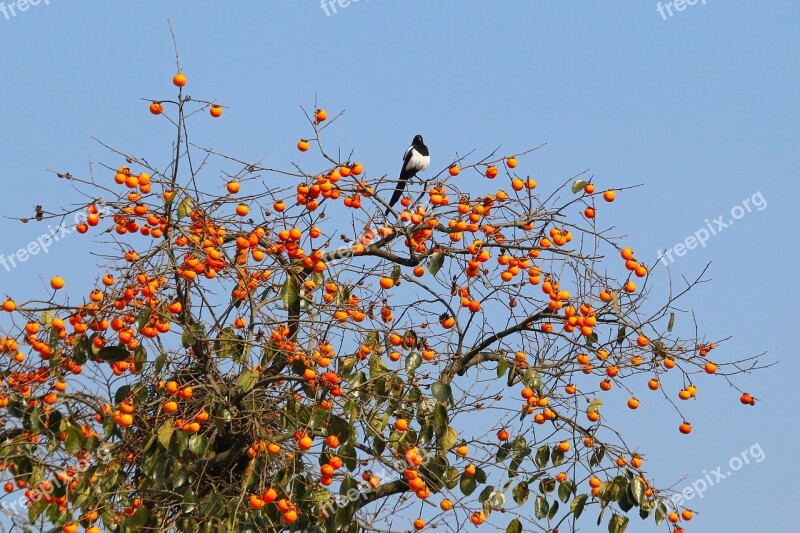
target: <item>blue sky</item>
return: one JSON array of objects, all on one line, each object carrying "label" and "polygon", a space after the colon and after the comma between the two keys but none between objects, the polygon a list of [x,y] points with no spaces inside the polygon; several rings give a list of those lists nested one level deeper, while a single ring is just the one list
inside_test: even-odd
[{"label": "blue sky", "polygon": [[[766,459],[744,466],[691,504],[700,514],[686,531],[789,531],[796,522],[788,517],[800,462],[795,450],[800,431],[791,410],[798,366],[789,344],[798,291],[792,272],[798,259],[794,191],[800,166],[798,84],[800,80],[800,41],[797,37],[800,3],[789,1],[706,0],[662,18],[654,1],[578,3],[359,0],[329,17],[315,0],[226,3],[201,1],[183,2],[88,3],[50,0],[6,18],[0,10],[3,98],[0,168],[0,254],[9,255],[47,230],[42,225],[17,223],[4,217],[32,216],[35,203],[52,210],[82,199],[47,170],[87,175],[91,164],[115,161],[91,137],[156,162],[168,159],[170,130],[154,129],[143,99],[167,98],[175,65],[167,19],[173,23],[191,90],[230,106],[221,121],[198,121],[194,142],[249,160],[265,159],[272,166],[286,166],[297,156],[293,143],[308,131],[299,106],[313,107],[315,95],[331,113],[346,109],[343,122],[329,133],[328,145],[355,151],[366,167],[395,173],[401,153],[415,133],[424,133],[437,171],[459,154],[475,148],[480,154],[500,145],[508,152],[548,143],[525,163],[540,183],[556,183],[589,168],[599,183],[643,186],[621,195],[606,219],[648,263],[656,261],[656,250],[673,247],[722,214],[726,223],[747,198],[755,207],[700,247],[653,271],[655,284],[696,276],[709,261],[711,283],[700,286],[681,305],[695,311],[701,330],[716,338],[733,336],[721,357],[740,358],[765,351],[778,366],[746,378],[746,389],[763,399],[755,409],[739,406],[737,392],[710,380],[690,410],[695,428],[690,437],[680,438],[673,415],[658,407],[641,408],[622,425],[631,440],[641,443],[656,480],[683,487],[744,451],[758,444]],[[71,236],[10,272],[0,266],[0,292],[20,298],[43,295],[45,281],[56,273],[90,287],[90,242]],[[655,531],[633,517],[629,531]],[[596,530],[590,517],[583,531]]]}]

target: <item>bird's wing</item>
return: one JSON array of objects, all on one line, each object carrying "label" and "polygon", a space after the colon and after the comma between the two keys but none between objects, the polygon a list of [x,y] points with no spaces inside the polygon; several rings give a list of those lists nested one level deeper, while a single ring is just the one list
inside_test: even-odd
[{"label": "bird's wing", "polygon": [[413,146],[410,146],[406,151],[404,155],[403,165],[401,170],[400,177],[401,180],[406,179],[408,173],[410,169],[410,163],[415,153]]}]

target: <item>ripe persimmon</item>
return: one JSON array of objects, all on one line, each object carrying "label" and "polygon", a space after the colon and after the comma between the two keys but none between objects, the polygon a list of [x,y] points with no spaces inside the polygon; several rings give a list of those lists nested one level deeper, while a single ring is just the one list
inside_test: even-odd
[{"label": "ripe persimmon", "polygon": [[636,284],[632,281],[627,281],[623,286],[623,290],[625,290],[625,292],[631,293],[635,292],[636,288]]},{"label": "ripe persimmon", "polygon": [[755,405],[756,400],[748,393],[743,393],[740,398],[740,402],[745,405]]},{"label": "ripe persimmon", "polygon": [[440,324],[446,329],[451,329],[455,324],[455,320],[452,316],[448,316],[446,317],[445,317],[440,320]]},{"label": "ripe persimmon", "polygon": [[216,118],[220,117],[222,115],[223,111],[222,107],[216,104],[213,104],[210,108],[209,112],[211,117]]},{"label": "ripe persimmon", "polygon": [[177,73],[173,78],[173,84],[177,87],[183,87],[187,84],[187,80],[186,76],[182,73]]},{"label": "ripe persimmon", "polygon": [[264,507],[265,503],[263,499],[258,495],[254,494],[249,497],[249,505],[251,509],[255,510],[259,510]]},{"label": "ripe persimmon", "polygon": [[482,511],[476,511],[471,514],[470,519],[470,520],[473,524],[477,526],[482,524],[485,522],[486,516],[484,512]]}]

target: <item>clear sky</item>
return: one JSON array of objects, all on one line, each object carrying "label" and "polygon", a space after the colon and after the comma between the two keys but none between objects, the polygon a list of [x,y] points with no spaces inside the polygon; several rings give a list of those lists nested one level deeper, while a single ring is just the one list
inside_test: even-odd
[{"label": "clear sky", "polygon": [[[590,168],[599,183],[644,186],[621,195],[606,219],[644,259],[655,263],[657,250],[671,248],[721,216],[727,226],[704,244],[654,268],[654,284],[696,276],[710,261],[709,279],[681,303],[694,311],[701,329],[713,338],[732,336],[716,358],[728,361],[765,351],[778,366],[746,378],[746,389],[763,400],[753,409],[738,404],[738,393],[717,380],[704,380],[696,403],[689,408],[694,429],[690,437],[679,436],[675,415],[665,408],[645,404],[621,424],[624,432],[646,452],[650,473],[659,483],[684,487],[720,466],[727,473],[731,458],[748,449],[765,459],[747,464],[689,503],[699,514],[686,531],[790,531],[800,462],[795,394],[798,366],[791,342],[799,293],[793,274],[798,259],[794,192],[800,167],[798,86],[800,82],[800,3],[793,1],[700,0],[678,12],[672,4],[660,14],[655,1],[591,2],[360,0],[327,15],[316,0],[245,2],[85,2],[50,0],[24,10],[7,0],[0,12],[2,115],[0,119],[0,217],[32,216],[35,203],[51,211],[82,199],[46,170],[88,175],[90,163],[114,161],[92,137],[155,162],[167,160],[170,131],[152,129],[143,99],[168,98],[175,66],[167,20],[172,20],[192,92],[230,105],[221,121],[198,121],[194,141],[243,158],[284,166],[297,156],[293,143],[307,131],[299,106],[313,107],[315,94],[330,112],[346,109],[344,120],[330,133],[328,144],[355,151],[366,167],[396,173],[402,152],[415,133],[424,134],[437,170],[471,148],[483,153],[499,145],[509,152],[545,143],[549,145],[524,162],[543,187]],[[44,295],[44,281],[57,273],[87,289],[94,276],[89,241],[70,236],[9,272],[0,265],[0,293],[21,298]],[[0,219],[0,254],[9,255],[47,230],[41,225]],[[634,516],[628,531],[656,531],[651,520],[644,525]],[[601,530],[588,515],[583,531]],[[681,316],[678,328],[689,328],[689,316]]]}]

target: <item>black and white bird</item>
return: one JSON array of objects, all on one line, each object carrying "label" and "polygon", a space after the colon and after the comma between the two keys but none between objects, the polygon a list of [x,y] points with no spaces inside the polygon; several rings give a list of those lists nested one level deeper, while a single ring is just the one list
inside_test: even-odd
[{"label": "black and white bird", "polygon": [[411,145],[406,151],[403,158],[403,165],[396,187],[388,205],[389,205],[384,215],[388,216],[393,206],[397,203],[408,180],[413,177],[419,172],[426,170],[430,164],[430,158],[428,149],[423,140],[422,135],[416,135],[413,140]]}]

